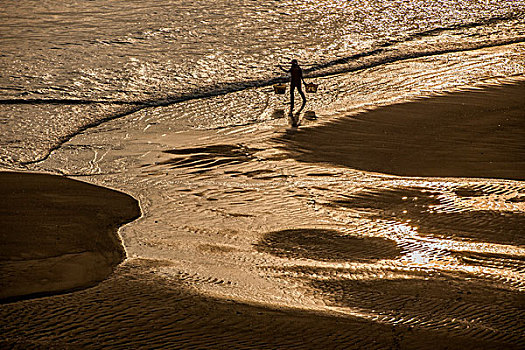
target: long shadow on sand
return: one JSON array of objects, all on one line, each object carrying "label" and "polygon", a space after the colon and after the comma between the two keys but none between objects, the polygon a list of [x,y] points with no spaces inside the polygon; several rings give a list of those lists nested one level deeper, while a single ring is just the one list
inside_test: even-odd
[{"label": "long shadow on sand", "polygon": [[300,129],[296,132],[283,134],[274,140],[299,161],[330,164],[368,171],[411,176],[479,177],[525,180],[525,148],[523,144],[525,135],[525,82],[512,85],[489,87],[482,90],[466,91],[383,107],[365,112],[352,117],[342,117],[323,125]]},{"label": "long shadow on sand", "polygon": [[289,309],[274,309],[237,303],[198,295],[183,286],[179,281],[156,278],[145,270],[142,274],[128,265],[120,268],[119,272],[108,280],[91,289],[70,294],[4,305],[0,309],[0,315],[4,321],[0,325],[0,348],[68,348],[127,349],[131,348],[150,349],[166,348],[183,349],[452,349],[518,349],[521,345],[510,337],[492,337],[488,340],[477,338],[474,332],[452,332],[448,329],[428,329],[406,325],[392,325],[356,317],[336,317]]},{"label": "long shadow on sand", "polygon": [[363,237],[349,236],[335,230],[321,229],[288,229],[269,233],[255,246],[259,251],[269,253],[281,257],[311,259],[321,261],[343,261],[370,262],[382,259],[392,259],[398,257],[401,251],[394,241],[377,237]]}]

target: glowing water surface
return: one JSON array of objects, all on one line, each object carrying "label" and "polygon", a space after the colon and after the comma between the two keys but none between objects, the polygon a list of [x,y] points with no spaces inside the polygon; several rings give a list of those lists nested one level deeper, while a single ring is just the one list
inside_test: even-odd
[{"label": "glowing water surface", "polygon": [[271,84],[281,78],[274,65],[299,56],[311,80],[320,84],[320,92],[310,96],[307,109],[316,111],[319,120],[304,122],[303,128],[314,128],[359,111],[440,94],[519,80],[525,72],[523,1],[438,1],[378,2],[307,1],[263,2],[142,2],[84,3],[82,8],[44,1],[32,12],[33,1],[8,5],[1,12],[2,47],[0,91],[2,95],[2,165],[9,169],[47,171],[122,190],[140,199],[144,216],[120,230],[130,264],[177,282],[182,280],[201,293],[246,302],[356,315],[386,323],[415,325],[488,339],[505,339],[515,343],[522,338],[524,271],[524,186],[522,181],[470,178],[405,177],[366,172],[347,167],[297,161],[276,139],[285,139],[297,131],[287,128],[285,97],[272,95]]}]

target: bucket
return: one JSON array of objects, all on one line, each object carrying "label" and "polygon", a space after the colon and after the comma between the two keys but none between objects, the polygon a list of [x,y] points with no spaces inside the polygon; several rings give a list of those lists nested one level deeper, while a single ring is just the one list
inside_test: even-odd
[{"label": "bucket", "polygon": [[285,94],[286,90],[286,84],[277,84],[273,85],[273,86],[275,94]]},{"label": "bucket", "polygon": [[304,118],[309,120],[313,120],[317,119],[317,117],[315,111],[306,111],[304,114]]},{"label": "bucket", "polygon": [[316,93],[318,88],[318,85],[313,83],[306,83],[305,85],[305,89],[307,93]]}]

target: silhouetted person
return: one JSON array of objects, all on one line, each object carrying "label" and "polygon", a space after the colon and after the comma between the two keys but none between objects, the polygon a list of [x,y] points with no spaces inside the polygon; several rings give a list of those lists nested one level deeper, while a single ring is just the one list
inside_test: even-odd
[{"label": "silhouetted person", "polygon": [[298,62],[295,58],[291,62],[291,67],[288,71],[280,65],[278,66],[285,72],[290,73],[291,77],[290,84],[290,115],[293,115],[294,103],[294,91],[296,87],[302,98],[303,103],[299,111],[300,113],[305,106],[306,102],[306,98],[304,93],[302,90],[302,82],[304,83],[303,75],[302,70],[298,64]]}]

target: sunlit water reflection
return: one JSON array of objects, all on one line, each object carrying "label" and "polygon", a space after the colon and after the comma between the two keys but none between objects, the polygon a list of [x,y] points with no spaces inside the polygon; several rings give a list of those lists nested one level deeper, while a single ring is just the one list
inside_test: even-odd
[{"label": "sunlit water reflection", "polygon": [[[1,39],[4,49],[0,58],[2,106],[1,162],[5,168],[55,172],[124,191],[140,200],[144,216],[120,231],[129,260],[149,260],[148,267],[154,274],[183,281],[200,292],[227,299],[354,315],[392,324],[405,324],[515,343],[522,342],[523,324],[525,189],[522,181],[470,178],[392,176],[353,167],[300,160],[289,155],[297,144],[297,130],[287,128],[285,97],[272,94],[271,83],[280,77],[274,65],[299,56],[312,80],[320,84],[319,93],[310,95],[307,109],[315,111],[319,120],[303,122],[303,127],[317,130],[342,115],[467,88],[511,82],[525,74],[523,3],[519,1],[449,2],[410,1],[388,6],[389,2],[364,2],[358,9],[352,2],[327,1],[259,2],[177,2],[169,6],[126,1],[107,4],[92,2],[82,5],[88,16],[53,2],[43,2],[29,15],[26,3],[7,5],[0,14],[7,19],[0,28],[10,33]],[[292,140],[286,147],[275,140]],[[25,60],[13,58],[25,51]]]}]

